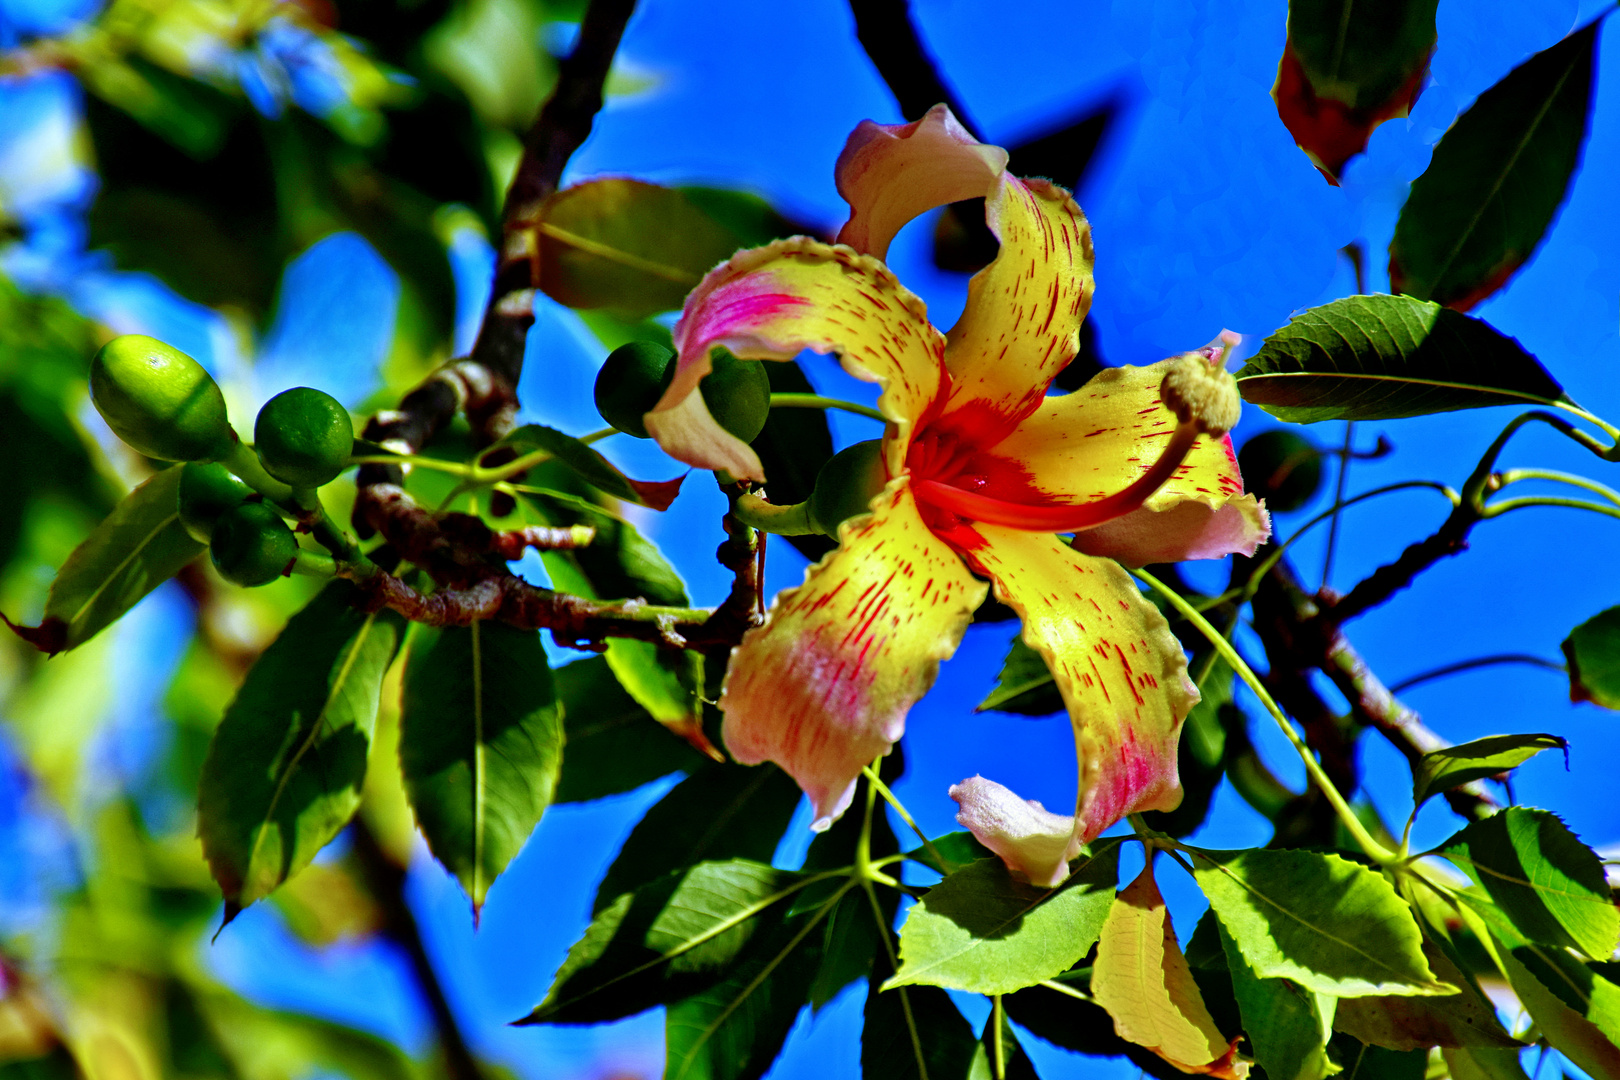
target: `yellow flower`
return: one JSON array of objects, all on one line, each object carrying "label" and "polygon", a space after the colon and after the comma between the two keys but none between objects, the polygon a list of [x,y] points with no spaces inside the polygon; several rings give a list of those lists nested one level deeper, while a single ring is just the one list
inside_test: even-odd
[{"label": "yellow flower", "polygon": [[[1091,228],[1067,191],[1051,183],[1008,176],[1005,150],[975,142],[942,105],[914,124],[858,126],[837,163],[838,187],[853,211],[835,246],[801,236],[740,253],[709,274],[689,298],[676,331],[678,374],[645,425],[669,453],[688,463],[763,481],[753,450],[716,426],[695,390],[717,345],[745,358],[790,359],[805,349],[836,354],[850,374],[882,385],[884,492],[840,529],[840,547],[808,572],[804,586],[782,592],[766,625],[749,633],[733,654],[722,701],[725,743],[740,762],[776,761],[800,782],[823,828],[848,807],[860,769],[899,740],[906,714],[956,647],[986,591],[981,574],[1022,618],[1024,640],[1047,660],[1072,719],[1079,758],[1079,793],[1070,852],[1131,811],[1173,808],[1181,800],[1175,749],[1182,720],[1197,699],[1179,643],[1121,566],[1253,551],[1269,532],[1265,511],[1242,487],[1226,428],[1235,420],[1236,394],[1218,368],[1232,335],[1199,352],[1148,367],[1107,369],[1074,394],[1046,396],[1051,379],[1072,359],[1093,292]],[[1002,242],[997,259],[972,279],[964,316],[947,335],[930,326],[923,302],[902,287],[881,260],[897,230],[928,208],[984,196],[988,223]],[[1043,866],[1021,865],[1017,835],[997,841],[1011,864],[1036,878],[1055,876],[1048,838]],[[967,823],[997,815],[980,799],[963,807]],[[1162,402],[1161,385],[1173,368],[1187,384]],[[1213,418],[1199,396],[1209,389],[1231,416]]]}]

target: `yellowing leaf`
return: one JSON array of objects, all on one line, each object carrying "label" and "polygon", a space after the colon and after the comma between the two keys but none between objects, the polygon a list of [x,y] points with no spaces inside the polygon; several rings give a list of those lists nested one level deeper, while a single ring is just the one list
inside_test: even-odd
[{"label": "yellowing leaf", "polygon": [[1232,1078],[1247,1077],[1249,1063],[1236,1061],[1231,1047],[1212,1019],[1178,944],[1168,912],[1154,880],[1151,861],[1135,881],[1118,895],[1101,929],[1091,985],[1094,1000],[1110,1014],[1120,1037],[1146,1047],[1182,1071]]}]

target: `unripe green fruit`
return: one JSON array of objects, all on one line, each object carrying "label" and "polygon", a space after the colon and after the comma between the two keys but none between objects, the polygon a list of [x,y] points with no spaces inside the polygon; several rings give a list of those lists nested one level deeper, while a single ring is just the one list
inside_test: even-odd
[{"label": "unripe green fruit", "polygon": [[654,342],[634,341],[621,346],[610,353],[598,374],[594,388],[595,403],[602,417],[614,428],[638,438],[649,438],[643,418],[657,403],[672,380],[674,372],[674,351]]},{"label": "unripe green fruit", "polygon": [[[625,344],[609,354],[598,375],[594,389],[595,402],[602,417],[614,428],[639,438],[650,438],[644,424],[644,415],[655,407],[675,376],[674,352],[654,342],[639,341]],[[744,442],[752,442],[762,430],[769,414],[771,388],[763,362],[739,359],[719,347],[711,353],[711,372],[700,381],[699,389],[712,416],[723,429]]]},{"label": "unripe green fruit", "polygon": [[352,421],[346,409],[330,394],[308,387],[300,387],[281,392],[264,405],[254,423],[255,448],[264,467],[271,475],[295,488],[317,488],[331,481],[343,471],[352,452],[354,439]]},{"label": "unripe green fruit", "polygon": [[1290,430],[1279,428],[1262,432],[1247,441],[1237,455],[1247,491],[1265,500],[1269,509],[1278,512],[1289,512],[1304,506],[1316,493],[1322,481],[1322,454],[1315,445]]},{"label": "unripe green fruit", "polygon": [[92,402],[111,430],[128,445],[148,457],[177,461],[219,460],[228,454],[237,438],[228,421],[224,397],[214,380],[198,362],[162,341],[142,335],[122,335],[103,345],[91,362],[89,383]]},{"label": "unripe green fruit", "polygon": [[888,480],[879,440],[870,440],[854,444],[838,452],[824,464],[818,474],[810,502],[810,511],[815,524],[825,533],[836,538],[839,524],[851,517],[869,512],[872,498],[882,491]]},{"label": "unripe green fruit", "polygon": [[224,513],[215,523],[210,544],[210,552],[213,563],[222,576],[236,584],[249,587],[264,585],[287,573],[297,556],[298,546],[293,532],[274,510],[262,502],[245,502]]},{"label": "unripe green fruit", "polygon": [[231,474],[223,465],[212,462],[187,462],[182,468],[178,499],[179,518],[186,531],[199,542],[208,543],[217,522],[224,514],[243,503],[254,491]]},{"label": "unripe green fruit", "polygon": [[769,416],[771,391],[769,378],[762,361],[739,359],[724,349],[716,349],[711,354],[712,371],[699,384],[708,410],[721,427],[743,442],[750,443],[760,434]]}]

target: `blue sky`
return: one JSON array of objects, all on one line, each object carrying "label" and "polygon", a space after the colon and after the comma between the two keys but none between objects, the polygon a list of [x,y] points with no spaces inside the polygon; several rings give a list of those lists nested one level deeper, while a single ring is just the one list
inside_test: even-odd
[{"label": "blue sky", "polygon": [[[1325,184],[1279,123],[1269,92],[1283,44],[1285,4],[1097,1],[1020,17],[987,0],[916,0],[923,37],[988,138],[1016,142],[1111,96],[1125,105],[1078,197],[1096,227],[1096,330],[1109,363],[1146,363],[1203,343],[1225,326],[1258,340],[1300,309],[1355,291],[1343,245],[1358,239],[1370,250],[1368,289],[1385,289],[1384,253],[1406,190],[1455,114],[1520,61],[1603,9],[1595,0],[1442,0],[1432,80],[1410,118],[1383,125],[1337,189]],[[742,0],[645,0],[624,37],[622,63],[653,79],[652,90],[610,101],[568,179],[615,175],[750,188],[798,217],[833,228],[843,217],[831,165],[858,120],[897,121],[895,105],[856,42],[848,9],[836,0],[770,6]],[[289,385],[312,381],[357,404],[385,355],[400,290],[387,266],[356,236],[328,237],[288,269],[280,312],[264,342],[243,344],[215,314],[175,299],[150,280],[114,272],[104,257],[75,255],[72,274],[50,273],[83,238],[59,209],[84,207],[92,189],[82,172],[38,167],[62,146],[78,91],[65,75],[0,83],[0,201],[41,208],[38,248],[4,255],[7,272],[66,293],[112,327],[163,335],[223,371],[242,373],[258,401]],[[476,932],[456,885],[421,852],[409,888],[475,1045],[527,1076],[592,1078],[620,1070],[656,1075],[663,1037],[656,1013],[596,1029],[504,1028],[541,998],[564,951],[583,928],[595,882],[631,823],[664,788],[553,811],[493,892]],[[1408,592],[1350,627],[1352,640],[1387,682],[1473,655],[1525,651],[1553,658],[1570,627],[1620,600],[1620,578],[1611,559],[1573,556],[1614,550],[1614,521],[1566,510],[1528,510],[1480,526],[1466,554],[1432,569]],[[1505,290],[1476,311],[1537,355],[1578,401],[1601,416],[1620,417],[1620,268],[1611,179],[1620,168],[1620,44],[1604,33],[1586,163],[1546,244]],[[908,773],[896,790],[931,834],[955,829],[947,785],[979,772],[1056,808],[1073,804],[1072,738],[1067,723],[971,712],[991,685],[1014,628],[976,626],[908,722]],[[1620,818],[1608,789],[1620,738],[1612,716],[1570,703],[1558,674],[1502,666],[1417,688],[1404,699],[1451,741],[1510,731],[1556,731],[1572,740],[1570,771],[1547,755],[1521,770],[1518,800],[1555,808],[1594,847],[1620,847]],[[205,957],[229,983],[260,999],[348,1019],[420,1049],[426,1020],[394,957],[378,947],[305,950],[262,904],[236,922]],[[1358,446],[1386,435],[1397,452],[1351,469],[1351,492],[1414,477],[1459,484],[1511,413],[1489,410],[1359,427]],[[570,313],[542,301],[522,388],[526,417],[582,432],[599,427],[589,390],[604,351]],[[1330,583],[1344,589],[1440,524],[1446,504],[1418,492],[1351,509]],[[687,575],[697,603],[717,602],[727,582],[711,558],[722,499],[697,476],[673,510],[646,525]],[[854,1074],[860,990],[797,1028],[775,1078]],[[930,218],[901,233],[889,262],[946,327],[961,309],[966,281],[929,264]],[[1532,428],[1513,443],[1503,462],[1582,471],[1601,477],[1600,463],[1557,436]],[[1371,736],[1363,760],[1369,787],[1395,822],[1409,809],[1406,763]],[[1217,847],[1264,842],[1270,830],[1227,788],[1199,839]],[[0,35],[60,25],[80,5],[0,0]],[[636,472],[663,478],[679,468],[649,444],[615,436],[602,449]],[[489,252],[464,236],[457,246],[468,305],[481,303]],[[148,649],[130,669],[161,673],[174,659],[153,633],[125,628],[119,649]],[[1280,774],[1302,786],[1302,771],[1249,699],[1264,752]],[[1195,891],[1168,867],[1162,878],[1184,935],[1201,907]],[[1094,1075],[1094,1063],[1032,1044],[1043,1077]],[[808,367],[822,391],[867,400],[872,392],[823,360]],[[804,561],[774,544],[767,582],[774,590],[800,581]],[[1455,825],[1437,806],[1418,819],[1417,842],[1442,840]],[[1306,582],[1321,580],[1321,531],[1295,549]],[[160,681],[121,705],[113,732],[132,727],[130,702],[155,701]],[[865,421],[835,418],[843,442],[874,436]],[[159,594],[144,625],[179,627]],[[1236,438],[1272,425],[1250,407]],[[1336,446],[1343,427],[1320,424],[1310,436]],[[1321,502],[1278,522],[1285,533],[1321,508]],[[782,849],[802,852],[804,814]],[[1193,577],[1220,580],[1218,565]]]}]

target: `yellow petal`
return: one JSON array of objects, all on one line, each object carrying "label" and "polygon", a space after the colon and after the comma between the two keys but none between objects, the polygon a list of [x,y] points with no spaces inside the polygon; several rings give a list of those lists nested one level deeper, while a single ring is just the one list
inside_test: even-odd
[{"label": "yellow petal", "polygon": [[741,358],[790,360],[803,350],[837,354],[850,374],[884,387],[878,406],[894,426],[886,446],[890,475],[899,474],[913,425],[935,403],[944,380],[942,335],[928,323],[925,304],[902,286],[880,261],[845,248],[798,236],[742,252],[708,274],[691,296],[673,335],[679,355],[676,377],[654,410],[645,415],[646,428],[669,454],[696,467],[727,470],[740,478],[763,480],[758,458],[748,446],[718,426],[694,390],[710,369],[710,349],[722,345]]},{"label": "yellow petal", "polygon": [[1117,896],[1100,932],[1091,984],[1093,999],[1112,1016],[1118,1036],[1147,1048],[1183,1072],[1239,1078],[1248,1075],[1248,1063],[1235,1061],[1230,1045],[1214,1023],[1176,939],[1170,917],[1154,881],[1151,858],[1137,879]]},{"label": "yellow petal", "polygon": [[[986,455],[1007,464],[997,475],[1017,475],[1025,490],[1010,490],[1005,498],[1076,503],[1090,502],[1127,487],[1153,465],[1177,428],[1176,418],[1160,403],[1159,386],[1172,360],[1148,366],[1107,368],[1072,394],[1043,398],[1035,412]],[[1269,518],[1254,498],[1245,494],[1230,439],[1200,436],[1176,473],[1135,512],[1100,527],[1077,534],[1076,547],[1091,554],[1116,558],[1131,565],[1223,556],[1238,551],[1249,555],[1269,534]]]},{"label": "yellow petal", "polygon": [[1079,328],[1089,309],[1094,290],[1093,273],[1094,254],[1089,222],[1066,190],[1043,180],[1020,181],[1007,176],[985,206],[987,221],[1002,243],[997,258],[972,278],[964,314],[948,335],[947,364],[953,379],[953,393],[946,412],[945,424],[969,430],[986,443],[1041,405],[1049,381],[1077,355]]},{"label": "yellow petal", "polygon": [[[1178,806],[1181,798],[1176,749],[1182,722],[1199,696],[1187,676],[1185,654],[1160,613],[1142,597],[1129,576],[1117,563],[1076,552],[1051,535],[981,524],[952,532],[952,538],[995,584],[997,596],[1022,616],[1024,641],[1045,658],[1073,722],[1079,766],[1076,832],[1086,843],[1128,813],[1151,809],[1168,810]],[[977,534],[980,546],[962,540]]]},{"label": "yellow petal", "polygon": [[902,735],[906,711],[932,686],[939,661],[952,655],[986,592],[956,554],[924,525],[903,476],[873,500],[875,512],[850,519],[840,528],[840,546],[806,574],[805,585],[781,593],[765,626],[750,631],[733,653],[721,699],[724,741],[733,756],[747,765],[772,760],[792,775],[815,806],[816,828],[825,828],[848,807],[860,769],[887,751]]},{"label": "yellow petal", "polygon": [[991,195],[1007,164],[1006,150],[976,142],[945,105],[936,105],[921,120],[901,125],[882,125],[864,120],[850,136],[834,170],[838,191],[851,206],[851,216],[838,235],[839,242],[882,259],[899,229],[923,212],[952,202]]}]

